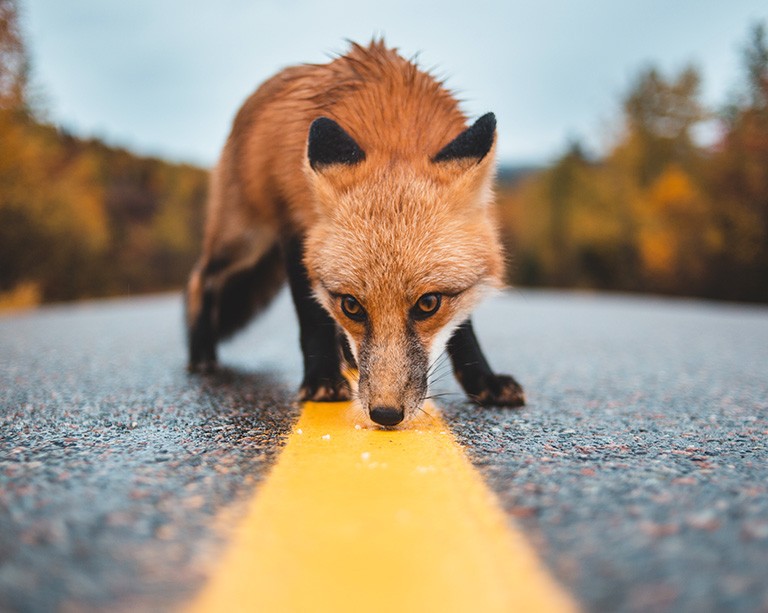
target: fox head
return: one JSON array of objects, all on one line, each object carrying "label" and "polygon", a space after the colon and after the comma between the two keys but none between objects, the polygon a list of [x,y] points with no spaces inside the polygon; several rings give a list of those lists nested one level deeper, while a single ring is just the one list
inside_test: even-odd
[{"label": "fox head", "polygon": [[418,413],[428,393],[430,375],[455,327],[462,323],[485,294],[502,284],[503,256],[491,207],[495,132],[495,117],[489,112],[435,153],[401,159],[372,150],[366,153],[338,123],[326,117],[315,120],[309,130],[306,170],[316,201],[316,220],[307,231],[304,261],[317,298],[344,331],[358,366],[357,401],[374,422],[391,427]]}]

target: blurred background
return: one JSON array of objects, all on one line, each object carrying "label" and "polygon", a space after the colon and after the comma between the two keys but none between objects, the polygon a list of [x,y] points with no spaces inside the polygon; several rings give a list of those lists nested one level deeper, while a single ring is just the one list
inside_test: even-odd
[{"label": "blurred background", "polygon": [[425,3],[394,1],[369,6],[333,0],[200,1],[0,0],[0,310],[45,302],[180,289],[199,252],[209,167],[214,163],[239,104],[263,80],[284,66],[302,62],[325,62],[347,48],[346,38],[365,42],[378,35],[445,81],[471,118],[493,110],[499,121],[498,202],[502,229],[509,253],[508,281],[515,285],[646,292],[754,302],[768,302],[768,9],[762,1],[656,0],[617,3],[611,0],[521,2]]}]

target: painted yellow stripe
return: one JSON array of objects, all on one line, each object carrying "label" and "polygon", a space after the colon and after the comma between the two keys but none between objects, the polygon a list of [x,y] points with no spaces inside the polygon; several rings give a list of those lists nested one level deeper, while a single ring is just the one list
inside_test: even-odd
[{"label": "painted yellow stripe", "polygon": [[448,612],[574,611],[576,607],[547,574],[523,536],[511,525],[433,407],[406,430],[388,431],[368,428],[350,405],[307,403],[271,474],[258,491],[213,576],[188,610],[207,613],[241,611],[290,612],[417,612],[433,611]]}]

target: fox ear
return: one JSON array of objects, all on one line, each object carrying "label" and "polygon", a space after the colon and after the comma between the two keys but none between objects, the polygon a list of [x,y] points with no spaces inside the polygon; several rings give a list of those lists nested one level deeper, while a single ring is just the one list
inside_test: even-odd
[{"label": "fox ear", "polygon": [[457,160],[475,160],[477,164],[488,154],[493,145],[495,138],[496,119],[494,113],[487,113],[476,120],[474,124],[465,130],[443,148],[432,158],[432,162],[443,162]]},{"label": "fox ear", "polygon": [[319,117],[313,121],[309,129],[308,144],[308,157],[310,165],[313,170],[320,170],[325,166],[333,164],[342,164],[353,165],[365,159],[365,153],[348,133],[335,121],[326,117]]}]

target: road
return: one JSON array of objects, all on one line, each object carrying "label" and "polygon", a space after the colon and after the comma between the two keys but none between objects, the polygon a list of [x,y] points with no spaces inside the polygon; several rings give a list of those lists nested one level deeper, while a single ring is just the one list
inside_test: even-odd
[{"label": "road", "polygon": [[[767,611],[768,595],[768,308],[649,298],[515,290],[486,303],[477,313],[476,329],[493,366],[513,373],[527,390],[528,406],[521,410],[481,409],[465,403],[449,373],[438,382],[444,417],[513,520],[524,530],[553,575],[587,611]],[[296,323],[286,293],[244,334],[221,349],[222,373],[200,378],[185,373],[180,298],[174,295],[54,306],[0,318],[0,611],[162,610],[178,605],[195,593],[222,544],[222,525],[258,487],[300,411],[293,398],[301,376]]]}]

